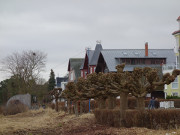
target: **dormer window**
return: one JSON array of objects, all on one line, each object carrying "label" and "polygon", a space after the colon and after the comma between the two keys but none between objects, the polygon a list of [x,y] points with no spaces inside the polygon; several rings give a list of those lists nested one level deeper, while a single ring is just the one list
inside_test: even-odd
[{"label": "dormer window", "polygon": [[157,53],[155,52],[151,53],[154,55],[152,56],[157,56]]},{"label": "dormer window", "polygon": [[128,55],[127,52],[123,52],[123,55],[126,56]]},{"label": "dormer window", "polygon": [[134,56],[139,56],[139,53],[137,52],[133,53],[136,55]]}]

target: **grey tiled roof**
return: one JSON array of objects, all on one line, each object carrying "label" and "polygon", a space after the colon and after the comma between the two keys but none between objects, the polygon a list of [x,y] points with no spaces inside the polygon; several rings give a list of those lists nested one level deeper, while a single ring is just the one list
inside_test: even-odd
[{"label": "grey tiled roof", "polygon": [[176,60],[174,50],[172,49],[148,49],[148,56],[145,56],[145,50],[143,49],[105,49],[101,51],[102,56],[103,56],[108,68],[110,72],[115,72],[116,70],[115,68],[117,64],[119,64],[116,58],[166,58],[166,64],[172,64],[174,65]]},{"label": "grey tiled roof", "polygon": [[[93,57],[93,54],[96,52],[93,50],[89,50],[89,61],[90,63]],[[88,53],[87,52],[87,54],[88,54]]]},{"label": "grey tiled roof", "polygon": [[98,58],[101,50],[102,50],[102,45],[100,44],[96,44],[96,46],[94,52],[94,53],[91,60],[90,61],[89,65],[97,65]]}]

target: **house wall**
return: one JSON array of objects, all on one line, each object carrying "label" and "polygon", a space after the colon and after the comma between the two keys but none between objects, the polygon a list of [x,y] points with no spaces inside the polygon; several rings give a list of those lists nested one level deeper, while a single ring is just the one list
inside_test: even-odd
[{"label": "house wall", "polygon": [[176,77],[178,78],[178,88],[177,89],[173,89],[172,87],[172,83],[166,86],[165,85],[165,90],[163,91],[167,94],[166,95],[172,96],[174,94],[172,93],[177,93],[178,95],[176,96],[180,96],[180,76]]},{"label": "house wall", "polygon": [[81,72],[81,77],[86,78],[88,70],[86,69],[82,69]]},{"label": "house wall", "polygon": [[[176,77],[178,78],[178,88],[174,89],[172,87],[172,82],[169,86],[168,84],[164,90],[165,94],[165,95],[169,95],[170,96],[174,94],[177,94],[177,96],[180,96],[180,76]],[[176,42],[175,50],[176,60],[176,68],[180,69],[179,59],[178,61],[179,57],[179,53],[180,43],[180,34],[175,34],[177,35],[174,35]]]},{"label": "house wall", "polygon": [[75,74],[74,70],[73,70],[69,71],[68,83],[69,82],[74,82],[76,78],[75,79]]},{"label": "house wall", "polygon": [[94,64],[93,66],[89,66],[90,72],[90,73],[94,73],[96,68],[96,66]]},{"label": "house wall", "polygon": [[67,82],[61,82],[61,84],[62,92],[64,90],[67,84]]},{"label": "house wall", "polygon": [[[81,69],[81,77],[86,78],[88,73],[88,69]],[[96,66],[89,66],[89,74],[90,74],[95,72]]]}]

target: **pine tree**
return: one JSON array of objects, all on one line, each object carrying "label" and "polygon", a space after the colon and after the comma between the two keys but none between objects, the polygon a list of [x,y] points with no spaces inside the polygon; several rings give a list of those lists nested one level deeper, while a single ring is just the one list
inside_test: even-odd
[{"label": "pine tree", "polygon": [[49,81],[47,82],[49,82],[48,87],[48,89],[49,91],[54,89],[55,85],[56,85],[55,82],[55,75],[53,70],[51,69]]}]

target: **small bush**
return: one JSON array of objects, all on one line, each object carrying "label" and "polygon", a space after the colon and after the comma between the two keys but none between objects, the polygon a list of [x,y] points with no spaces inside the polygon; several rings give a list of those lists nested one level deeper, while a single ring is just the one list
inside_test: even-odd
[{"label": "small bush", "polygon": [[5,110],[3,112],[4,115],[14,115],[15,114],[24,112],[28,110],[28,107],[22,103],[18,100],[12,100],[12,102],[11,100],[6,108],[5,106]]}]

